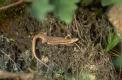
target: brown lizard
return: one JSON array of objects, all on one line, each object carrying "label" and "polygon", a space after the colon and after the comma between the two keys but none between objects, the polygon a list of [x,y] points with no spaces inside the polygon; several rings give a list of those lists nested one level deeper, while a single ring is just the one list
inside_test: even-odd
[{"label": "brown lizard", "polygon": [[33,37],[32,44],[32,53],[35,58],[44,65],[49,68],[48,65],[38,58],[35,51],[36,44],[36,40],[39,39],[41,39],[41,42],[42,44],[45,43],[52,45],[56,45],[60,44],[65,45],[69,45],[74,43],[78,41],[78,38],[67,39],[65,38],[59,37],[55,37],[47,36],[47,34],[46,33],[42,33],[42,32],[38,34]]}]

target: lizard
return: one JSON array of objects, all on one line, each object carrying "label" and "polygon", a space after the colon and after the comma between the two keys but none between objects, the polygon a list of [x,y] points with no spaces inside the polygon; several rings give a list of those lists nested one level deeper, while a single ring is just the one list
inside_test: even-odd
[{"label": "lizard", "polygon": [[33,57],[35,57],[38,61],[44,65],[49,68],[48,65],[41,60],[37,57],[35,49],[36,45],[36,40],[39,39],[40,39],[42,44],[46,43],[50,45],[60,45],[58,44],[63,45],[70,45],[78,41],[78,38],[73,38],[69,39],[61,37],[57,37],[47,36],[47,33],[43,32],[40,32],[40,33],[34,36],[32,40],[32,53]]}]

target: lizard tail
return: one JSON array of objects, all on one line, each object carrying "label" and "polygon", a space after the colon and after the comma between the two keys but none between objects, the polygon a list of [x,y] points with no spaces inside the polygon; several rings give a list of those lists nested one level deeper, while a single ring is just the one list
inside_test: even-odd
[{"label": "lizard tail", "polygon": [[35,49],[36,45],[36,41],[38,38],[39,37],[35,36],[32,41],[32,60],[34,58],[41,63],[48,68],[49,68],[49,66],[37,57],[36,52],[36,47]]}]

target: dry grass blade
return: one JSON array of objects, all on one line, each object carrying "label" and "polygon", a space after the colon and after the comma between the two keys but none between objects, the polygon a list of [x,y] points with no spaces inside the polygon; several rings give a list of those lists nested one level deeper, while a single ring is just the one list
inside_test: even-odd
[{"label": "dry grass blade", "polygon": [[8,5],[1,7],[0,6],[0,11],[6,10],[12,7],[19,5],[23,3],[31,3],[31,1],[29,0],[18,0],[18,1]]},{"label": "dry grass blade", "polygon": [[32,73],[15,73],[4,71],[0,71],[0,79],[9,79],[22,80],[41,80],[39,79],[44,80],[48,80],[46,78],[40,75]]},{"label": "dry grass blade", "polygon": [[23,73],[25,74],[21,73],[23,74],[18,74],[4,71],[0,71],[0,79],[5,79],[10,78],[8,79],[13,78],[19,78],[23,80],[30,80],[34,78],[34,75],[32,74],[27,74]]}]

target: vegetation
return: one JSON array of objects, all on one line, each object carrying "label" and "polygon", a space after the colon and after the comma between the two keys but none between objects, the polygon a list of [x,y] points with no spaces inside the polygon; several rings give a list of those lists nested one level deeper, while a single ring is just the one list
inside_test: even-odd
[{"label": "vegetation", "polygon": [[117,33],[114,33],[110,32],[108,36],[107,43],[106,51],[108,52],[109,51],[113,49],[121,40],[116,34]]},{"label": "vegetation", "polygon": [[[64,21],[69,24],[69,22],[70,24],[73,18],[73,14],[74,16],[75,11],[78,7],[77,4],[80,3],[86,6],[87,6],[92,3],[93,3],[94,0],[73,0],[69,1],[63,0],[36,0],[32,2],[32,10],[34,11],[32,11],[36,17],[40,20],[44,19],[49,12],[52,12],[56,15],[54,16],[58,16],[62,21]],[[121,0],[101,0],[101,4],[104,6],[107,6],[113,4],[121,4],[122,2]],[[100,2],[100,0],[97,1]]]},{"label": "vegetation", "polygon": [[[102,79],[104,74],[105,74],[104,79],[108,80],[109,79],[111,78],[114,73],[112,65],[109,63],[112,63],[110,59],[113,54],[104,54],[107,53],[111,53],[117,46],[117,45],[121,44],[121,38],[117,36],[113,29],[115,29],[108,26],[112,25],[106,20],[107,18],[104,14],[107,8],[113,5],[120,5],[122,4],[122,0],[18,0],[18,2],[21,1],[19,4],[13,4],[17,2],[16,1],[10,0],[0,0],[0,55],[1,53],[0,60],[0,69],[3,70],[7,70],[11,72],[31,72],[37,75],[38,75],[40,79],[40,75],[37,74],[43,74],[43,78],[44,77],[48,80],[58,80],[57,78],[61,79],[62,80],[93,80]],[[37,55],[40,51],[42,54],[38,56],[40,60],[45,60],[45,57],[48,63],[48,57],[51,63],[47,65],[52,69],[46,69],[46,67],[42,65],[41,65],[35,60],[30,57],[32,57],[31,52],[31,46],[30,44],[31,40],[35,34],[35,33],[39,33],[41,31],[45,31],[50,36],[65,36],[70,33],[70,37],[77,37],[79,38],[79,42],[78,42],[72,46],[66,46],[62,45],[54,46],[46,45],[48,44],[41,45],[41,50],[37,48]],[[119,55],[114,61],[115,65],[121,67],[122,65],[122,60],[121,51],[116,52],[118,53],[115,52],[115,54]],[[27,3],[28,5],[28,2],[32,4],[26,6],[26,9],[20,6]],[[23,77],[23,75],[22,74],[14,74],[15,76],[12,77]],[[100,16],[97,12],[99,7],[101,8],[98,10],[102,10]],[[5,71],[5,75],[8,74],[12,74],[14,73],[6,73]],[[102,69],[105,72],[101,74]],[[38,48],[40,48],[40,45],[37,45]],[[11,64],[14,64],[10,66],[7,66]],[[95,6],[100,6],[98,7]],[[30,11],[29,13],[27,12]],[[25,76],[24,77],[26,80]]]}]

